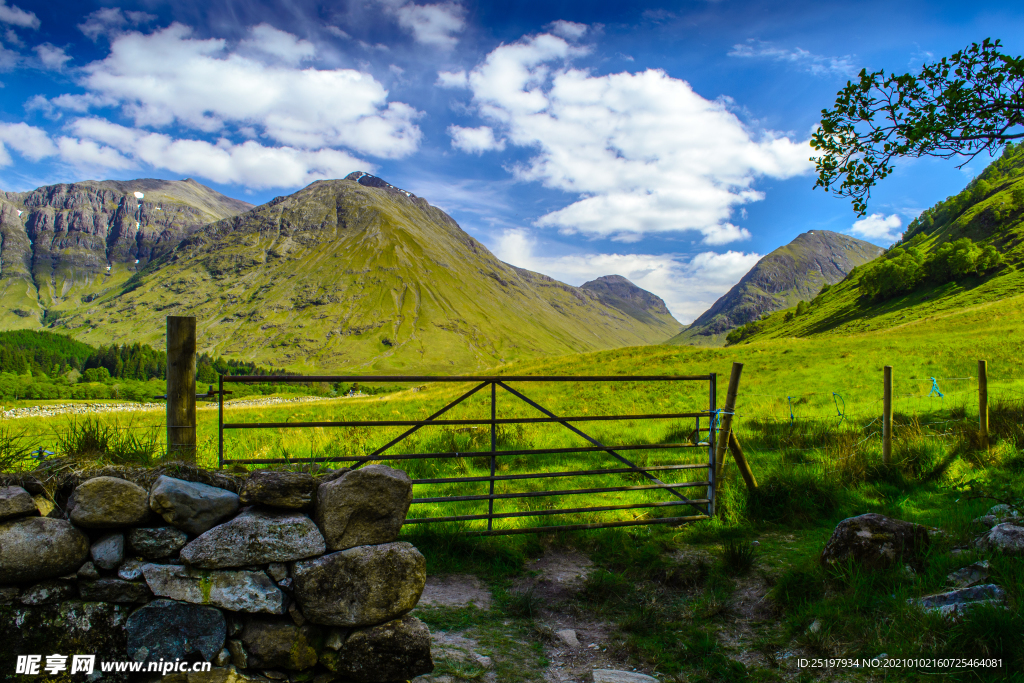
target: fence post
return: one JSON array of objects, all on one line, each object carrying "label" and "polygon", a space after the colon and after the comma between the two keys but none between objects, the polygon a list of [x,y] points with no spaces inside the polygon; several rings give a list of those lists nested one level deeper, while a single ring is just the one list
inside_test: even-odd
[{"label": "fence post", "polygon": [[715,483],[716,491],[723,471],[725,453],[728,446],[732,420],[740,378],[743,367],[743,363],[733,362],[725,405],[722,414],[721,425],[718,435],[718,440],[715,455]]},{"label": "fence post", "polygon": [[988,432],[989,422],[987,381],[987,360],[978,360],[978,367],[979,416],[979,434],[982,448],[989,450],[989,436]]},{"label": "fence post", "polygon": [[892,366],[886,365],[883,370],[883,411],[882,430],[883,464],[887,465],[891,463],[892,415]]},{"label": "fence post", "polygon": [[166,321],[167,376],[167,440],[168,456],[173,459],[179,459],[191,464],[196,464],[196,319],[192,317],[167,316]]}]

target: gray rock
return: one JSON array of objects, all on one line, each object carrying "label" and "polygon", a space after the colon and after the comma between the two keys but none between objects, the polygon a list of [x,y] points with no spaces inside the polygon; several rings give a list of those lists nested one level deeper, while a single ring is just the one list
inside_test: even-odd
[{"label": "gray rock", "polygon": [[405,681],[420,675],[432,672],[434,668],[430,650],[431,639],[428,629],[422,622],[412,616],[404,616],[379,625],[351,632],[338,650],[324,650],[321,656],[321,663],[333,672],[357,683],[375,683],[379,681]]},{"label": "gray rock", "polygon": [[268,565],[267,573],[275,582],[279,582],[287,578],[288,574],[287,565],[277,562],[273,562]]},{"label": "gray rock", "polygon": [[967,588],[922,597],[916,600],[912,599],[908,600],[908,604],[916,604],[924,610],[937,612],[946,618],[957,619],[967,611],[981,604],[1003,604],[1005,600],[1005,590],[994,584],[983,584]]},{"label": "gray rock", "polygon": [[142,569],[148,562],[135,559],[128,559],[118,569],[117,574],[118,578],[131,581],[139,579],[143,577]]},{"label": "gray rock", "polygon": [[576,634],[576,632],[572,629],[562,629],[564,630],[555,631],[555,635],[567,646],[574,648],[581,647]]},{"label": "gray rock", "polygon": [[83,532],[75,528],[68,521],[38,517],[27,517],[0,523],[0,583],[21,583],[66,575],[76,571],[87,558],[89,550],[89,539]]},{"label": "gray rock", "polygon": [[1021,513],[1007,504],[999,504],[992,507],[987,514],[974,520],[984,525],[989,528],[1005,522],[1013,522],[1020,523],[1021,519]]},{"label": "gray rock", "polygon": [[285,622],[254,618],[248,620],[241,634],[240,639],[247,654],[249,667],[260,668],[279,668],[291,670],[304,670],[316,665],[323,638],[321,630],[312,626],[299,626]]},{"label": "gray rock", "polygon": [[19,486],[0,487],[0,521],[4,521],[25,516],[38,516],[39,511],[31,495],[23,488]]},{"label": "gray rock", "polygon": [[349,472],[335,480],[322,484],[317,491],[316,520],[324,536],[329,550],[336,551],[358,546],[388,543],[396,539],[403,524],[412,500],[412,481],[405,472],[382,465],[369,465]]},{"label": "gray rock", "polygon": [[81,581],[78,585],[79,593],[81,600],[118,603],[131,603],[146,602],[152,595],[146,583],[135,581],[127,581],[116,578],[102,578],[94,581]]},{"label": "gray rock", "polygon": [[201,534],[237,512],[239,505],[238,495],[229,491],[200,483],[189,482],[161,475],[154,483],[149,496],[149,505],[152,510],[163,517],[165,521],[189,533],[197,535]]},{"label": "gray rock", "polygon": [[150,589],[155,595],[194,604],[209,605],[233,611],[256,613],[285,614],[285,595],[264,572],[191,569],[184,566],[148,564],[143,567],[143,575]]},{"label": "gray rock", "polygon": [[593,679],[594,683],[658,683],[658,679],[653,677],[635,672],[630,672],[617,670],[597,669],[593,669]]},{"label": "gray rock", "polygon": [[924,526],[890,518],[874,513],[870,513],[843,520],[838,524],[826,545],[821,557],[822,564],[831,565],[851,560],[867,570],[879,569],[892,566],[898,562],[906,563],[916,569],[922,569],[921,563],[930,542],[928,529]]},{"label": "gray rock", "polygon": [[228,649],[231,655],[231,660],[233,665],[241,669],[245,669],[249,668],[249,663],[248,654],[245,650],[241,641],[237,639],[232,639],[228,641]]},{"label": "gray rock", "polygon": [[317,527],[309,517],[299,512],[248,510],[233,519],[209,530],[188,544],[181,552],[181,561],[195,567],[212,569],[301,560],[320,555],[326,550],[324,539]]},{"label": "gray rock", "polygon": [[297,472],[281,472],[265,470],[257,470],[250,474],[239,491],[239,497],[242,505],[257,504],[279,508],[296,510],[310,507],[313,502],[315,481],[310,474]]},{"label": "gray rock", "polygon": [[219,667],[227,667],[231,662],[231,654],[229,648],[222,648],[222,649],[213,662],[214,666]]},{"label": "gray rock", "polygon": [[112,570],[123,562],[124,558],[124,536],[120,533],[111,533],[101,537],[90,547],[90,555],[94,564],[98,567],[105,570]]},{"label": "gray rock", "polygon": [[73,492],[68,504],[71,510],[70,519],[75,525],[86,528],[98,529],[122,526],[132,526],[144,522],[149,516],[146,490],[136,484],[116,477],[103,476],[90,479],[79,485]]},{"label": "gray rock", "polygon": [[94,564],[91,562],[86,562],[77,570],[77,578],[82,579],[91,580],[98,579],[100,575]]},{"label": "gray rock", "polygon": [[992,550],[1010,555],[1024,555],[1024,525],[1006,522],[996,525],[986,534],[977,540],[976,545],[982,549]]},{"label": "gray rock", "polygon": [[74,585],[66,581],[50,580],[32,586],[22,592],[20,596],[21,603],[27,605],[49,605],[71,600],[77,597]]},{"label": "gray rock", "polygon": [[289,606],[287,611],[293,622],[298,626],[303,626],[306,621],[305,617],[295,603],[291,603]]},{"label": "gray rock", "polygon": [[294,563],[292,568],[294,595],[305,617],[315,624],[353,627],[373,625],[389,621],[409,611],[416,605],[425,584],[426,574],[424,556],[410,544],[403,541],[380,545],[356,547],[314,559]]},{"label": "gray rock", "polygon": [[947,575],[947,580],[959,588],[967,588],[984,582],[988,580],[990,566],[988,560],[981,560],[951,573]]},{"label": "gray rock", "polygon": [[128,657],[134,661],[149,662],[183,659],[199,654],[205,661],[212,661],[224,646],[226,627],[223,614],[215,608],[177,602],[170,600],[155,600],[132,613],[126,624]]},{"label": "gray rock", "polygon": [[174,527],[150,527],[134,529],[128,532],[128,545],[137,554],[145,558],[155,560],[169,557],[182,548],[188,543],[188,534]]}]

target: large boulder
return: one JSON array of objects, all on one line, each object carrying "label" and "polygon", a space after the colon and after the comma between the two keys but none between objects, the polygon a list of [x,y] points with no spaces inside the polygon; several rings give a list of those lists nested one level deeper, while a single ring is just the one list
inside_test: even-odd
[{"label": "large boulder", "polygon": [[20,517],[38,515],[39,511],[30,493],[20,486],[0,487],[0,522]]},{"label": "large boulder", "polygon": [[242,505],[256,504],[279,508],[296,510],[311,507],[314,498],[315,481],[310,474],[298,472],[282,472],[266,470],[258,470],[251,473],[242,485],[239,494]]},{"label": "large boulder", "polygon": [[226,635],[226,622],[222,613],[214,608],[166,600],[155,600],[132,613],[126,624],[128,658],[142,662],[170,661],[191,658],[197,655],[206,661],[212,661],[223,648]]},{"label": "large boulder", "polygon": [[324,539],[316,525],[309,517],[299,512],[248,510],[233,519],[209,530],[188,544],[181,552],[180,557],[183,562],[195,567],[211,569],[294,561],[322,555],[326,548]]},{"label": "large boulder", "polygon": [[151,595],[147,584],[137,581],[128,581],[117,578],[100,578],[94,581],[79,581],[78,586],[79,594],[82,600],[119,603],[128,603],[147,602]]},{"label": "large boulder", "polygon": [[263,571],[226,571],[222,570],[208,571],[173,565],[146,564],[142,570],[146,583],[155,595],[189,603],[219,607],[227,610],[254,613],[285,614],[286,609],[285,596]]},{"label": "large boulder", "polygon": [[105,570],[111,570],[120,565],[124,559],[124,535],[120,533],[111,533],[103,536],[93,543],[90,549],[90,555],[95,566]]},{"label": "large boulder", "polygon": [[325,538],[329,550],[336,551],[358,546],[388,543],[397,539],[412,501],[412,481],[405,472],[382,465],[369,465],[348,472],[336,480],[321,484],[317,491],[316,519]]},{"label": "large boulder", "polygon": [[838,524],[826,545],[821,557],[822,564],[828,566],[851,561],[868,570],[887,568],[899,563],[906,563],[919,568],[930,543],[928,529],[924,526],[890,518],[873,512],[843,520]]},{"label": "large boulder", "polygon": [[352,627],[375,625],[392,620],[411,610],[416,604],[424,588],[426,579],[426,564],[423,555],[408,542],[394,542],[375,546],[362,546],[295,563],[292,570],[294,595],[305,618],[317,624]]},{"label": "large boulder", "polygon": [[223,489],[196,482],[190,482],[161,475],[154,483],[149,496],[149,505],[152,510],[162,516],[166,522],[194,535],[199,535],[236,513],[239,507],[238,495]]},{"label": "large boulder", "polygon": [[355,683],[375,683],[379,681],[405,681],[433,671],[434,667],[430,650],[431,642],[429,630],[420,620],[410,616],[405,616],[380,625],[351,632],[337,650],[326,649],[321,656],[321,662],[333,672]]},{"label": "large boulder", "polygon": [[287,622],[254,618],[247,621],[239,637],[247,656],[247,665],[254,668],[300,670],[308,669],[318,663],[318,653],[322,648],[322,629],[308,625],[300,626]]},{"label": "large boulder", "polygon": [[174,527],[149,527],[147,528],[137,528],[128,532],[127,538],[129,546],[137,555],[153,560],[169,557],[182,548],[188,543],[188,534]]},{"label": "large boulder", "polygon": [[996,525],[988,532],[979,538],[976,542],[977,547],[1010,555],[1024,555],[1024,524],[1007,522]]},{"label": "large boulder", "polygon": [[73,492],[68,504],[70,511],[70,519],[75,525],[86,528],[98,529],[137,525],[145,521],[149,515],[146,490],[134,483],[117,477],[99,476],[88,480],[80,484]]},{"label": "large boulder", "polygon": [[90,546],[88,537],[65,520],[36,517],[28,517],[0,523],[0,584],[35,581],[74,573],[83,563],[88,555]]}]

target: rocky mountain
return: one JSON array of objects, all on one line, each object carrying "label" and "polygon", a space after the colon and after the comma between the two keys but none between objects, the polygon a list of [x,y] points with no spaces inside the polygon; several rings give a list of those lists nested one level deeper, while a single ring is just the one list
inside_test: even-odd
[{"label": "rocky mountain", "polygon": [[50,322],[60,314],[86,303],[145,267],[153,259],[169,252],[183,239],[208,223],[246,211],[253,205],[227,197],[190,179],[180,181],[142,179],[129,181],[94,181],[46,186],[24,193],[0,192],[0,325],[5,329],[39,326]]},{"label": "rocky mountain", "polygon": [[670,341],[675,344],[706,345],[721,345],[730,330],[758,319],[765,314],[795,306],[798,302],[811,300],[819,293],[823,285],[839,282],[855,267],[878,257],[885,250],[867,242],[831,231],[814,230],[801,234],[791,242],[773,251],[761,259],[741,280],[682,332]]},{"label": "rocky mountain", "polygon": [[520,358],[664,342],[682,329],[659,298],[614,275],[578,288],[504,263],[464,231],[446,214],[419,197],[365,173],[354,173],[343,180],[318,181],[296,193],[212,223],[186,237],[165,254],[153,253],[142,270],[63,314],[52,326],[91,343],[136,340],[162,346],[166,315],[196,315],[202,351],[302,370],[400,372],[462,372]]}]

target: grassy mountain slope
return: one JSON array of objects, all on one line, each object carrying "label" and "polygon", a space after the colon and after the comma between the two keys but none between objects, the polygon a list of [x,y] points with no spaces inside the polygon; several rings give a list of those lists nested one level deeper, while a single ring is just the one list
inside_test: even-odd
[{"label": "grassy mountain slope", "polygon": [[194,315],[198,318],[200,347],[207,352],[298,370],[341,370],[387,372],[461,372],[519,358],[661,342],[682,329],[657,297],[624,311],[602,300],[602,294],[504,264],[440,210],[419,198],[366,174],[354,173],[344,180],[321,181],[243,214],[208,225],[119,287],[61,319],[56,324],[85,341],[106,343],[131,339],[162,346],[165,315]]},{"label": "grassy mountain slope", "polygon": [[251,209],[251,204],[227,197],[190,179],[180,181],[143,179],[128,181],[94,181],[46,186],[24,193],[0,193],[0,327],[36,329],[126,280],[152,260],[171,251],[182,239],[204,225]]},{"label": "grassy mountain slope", "polygon": [[730,330],[760,318],[767,313],[792,307],[801,301],[808,301],[815,297],[824,285],[838,282],[852,269],[877,257],[884,250],[867,242],[834,232],[818,230],[801,234],[791,242],[773,251],[764,257],[732,288],[687,328],[670,342],[677,344],[704,345],[721,345]]},{"label": "grassy mountain slope", "polygon": [[[903,239],[881,258],[857,268],[841,281],[816,297],[801,316],[791,311],[776,313],[741,330],[746,341],[771,338],[850,333],[898,327],[919,320],[948,316],[960,310],[1002,300],[1020,293],[1024,285],[1024,146],[1009,146],[1002,155],[960,193],[937,204],[910,223]],[[928,264],[940,251],[964,240],[975,251],[990,246],[1001,256],[1001,264],[993,268],[940,278],[929,274]],[[902,283],[904,291],[883,297],[877,295],[877,280],[887,261],[909,258],[909,253],[916,253],[921,265],[915,279]]]}]

